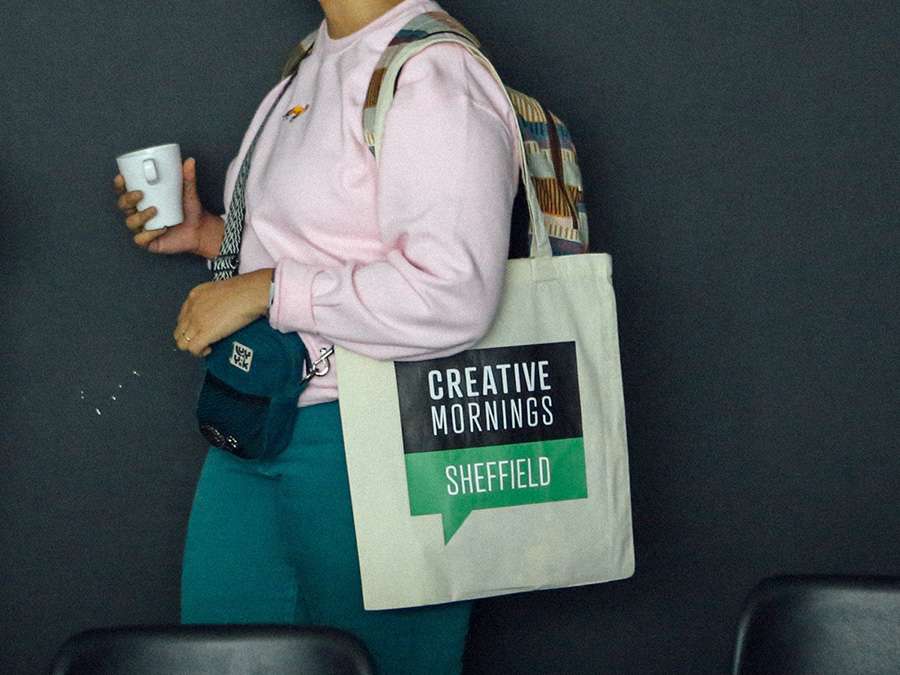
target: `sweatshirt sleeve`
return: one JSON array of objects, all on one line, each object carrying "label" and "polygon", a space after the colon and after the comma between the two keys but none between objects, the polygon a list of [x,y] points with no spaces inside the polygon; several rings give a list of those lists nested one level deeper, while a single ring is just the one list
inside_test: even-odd
[{"label": "sweatshirt sleeve", "polygon": [[407,61],[400,73],[394,101],[387,115],[377,182],[377,216],[386,257],[366,263],[351,260],[338,267],[320,267],[282,258],[276,266],[274,298],[269,323],[278,330],[314,333],[345,348],[377,359],[416,360],[445,356],[473,346],[488,331],[498,304],[506,270],[512,209],[519,179],[518,121],[504,91],[480,62],[459,44],[439,43],[423,50]]}]

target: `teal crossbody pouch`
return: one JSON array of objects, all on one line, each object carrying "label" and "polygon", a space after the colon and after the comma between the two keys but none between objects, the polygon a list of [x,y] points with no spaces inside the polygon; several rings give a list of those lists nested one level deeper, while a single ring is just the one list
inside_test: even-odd
[{"label": "teal crossbody pouch", "polygon": [[215,344],[206,359],[206,371],[197,406],[197,417],[201,432],[211,444],[245,459],[268,459],[280,453],[290,442],[297,413],[298,398],[308,381],[304,376],[308,363],[308,351],[296,333],[285,334],[271,328],[263,317]]}]

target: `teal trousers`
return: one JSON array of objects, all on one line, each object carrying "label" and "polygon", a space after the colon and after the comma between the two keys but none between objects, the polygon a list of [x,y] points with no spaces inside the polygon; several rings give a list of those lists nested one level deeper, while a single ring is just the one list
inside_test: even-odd
[{"label": "teal trousers", "polygon": [[181,621],[186,624],[263,623],[328,625],[349,631],[365,642],[381,675],[460,673],[472,601],[390,610],[364,610],[338,403],[330,402],[300,408],[291,445],[277,457],[266,461],[244,460],[211,446],[201,471],[188,524],[181,580]]}]

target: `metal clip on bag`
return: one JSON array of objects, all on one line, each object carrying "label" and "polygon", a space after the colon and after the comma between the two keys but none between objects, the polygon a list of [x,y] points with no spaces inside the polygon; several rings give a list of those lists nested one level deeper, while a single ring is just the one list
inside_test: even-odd
[{"label": "metal clip on bag", "polygon": [[[212,445],[249,460],[272,458],[285,449],[291,440],[297,415],[298,397],[311,378],[328,372],[328,353],[312,364],[307,349],[297,333],[286,334],[272,328],[264,316],[213,345],[205,361],[206,373],[197,404],[197,415],[200,431]],[[291,82],[292,78],[285,85],[260,127],[244,159],[233,191],[225,225],[225,234],[219,256],[213,262],[214,279],[218,281],[230,278],[237,270],[245,213],[244,192],[252,153],[260,132]],[[320,371],[319,365],[323,360],[325,364]]]}]

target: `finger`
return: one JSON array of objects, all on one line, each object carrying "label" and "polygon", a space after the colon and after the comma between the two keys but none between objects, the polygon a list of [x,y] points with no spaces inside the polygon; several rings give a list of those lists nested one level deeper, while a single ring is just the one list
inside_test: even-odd
[{"label": "finger", "polygon": [[117,174],[114,178],[114,188],[117,194],[121,194],[125,192],[126,188],[124,178],[121,174]]},{"label": "finger", "polygon": [[192,156],[184,161],[183,168],[183,198],[185,201],[190,200],[195,200],[199,201],[199,197],[197,192],[196,173],[196,161]]},{"label": "finger", "polygon": [[196,303],[201,301],[208,288],[213,282],[205,282],[196,286],[190,290],[184,303],[182,310],[183,313],[186,314],[193,309]]},{"label": "finger", "polygon": [[137,232],[133,237],[133,240],[136,245],[142,248],[151,248],[152,252],[157,252],[157,249],[149,247],[151,243],[158,238],[164,235],[168,231],[164,228],[156,230],[145,230]]},{"label": "finger", "polygon": [[207,347],[200,356],[204,357],[208,356],[211,352],[212,351],[211,347]]},{"label": "finger", "polygon": [[179,312],[177,323],[182,325],[184,327],[189,323],[188,316],[190,311],[190,307],[192,304],[193,296],[190,292],[188,296],[183,303]]},{"label": "finger", "polygon": [[[157,211],[155,207],[150,207],[148,208],[130,215],[125,219],[125,223],[129,230],[133,232],[138,232],[142,230],[147,222],[157,214]],[[165,231],[162,227],[160,231]]]},{"label": "finger", "polygon": [[177,327],[173,334],[178,349],[182,351],[192,351],[192,343],[195,338],[190,327],[182,327]]},{"label": "finger", "polygon": [[143,197],[143,192],[137,189],[136,191],[122,192],[117,200],[117,206],[121,211],[135,210],[138,204]]},{"label": "finger", "polygon": [[179,320],[176,324],[172,334],[173,339],[177,343],[180,338],[187,333],[186,332],[185,325]]},{"label": "finger", "polygon": [[202,356],[209,346],[209,340],[202,333],[188,324],[186,327],[177,326],[174,334],[176,344],[180,350],[189,352],[196,357]]},{"label": "finger", "polygon": [[189,350],[193,356],[200,358],[209,346],[209,341],[201,335],[191,336],[190,346]]}]

